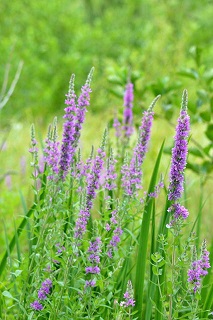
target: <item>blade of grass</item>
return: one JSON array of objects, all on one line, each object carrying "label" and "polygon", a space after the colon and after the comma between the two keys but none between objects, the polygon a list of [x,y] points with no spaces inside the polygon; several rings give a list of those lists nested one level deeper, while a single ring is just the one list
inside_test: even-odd
[{"label": "blade of grass", "polygon": [[21,254],[20,247],[19,238],[17,232],[17,230],[16,225],[14,220],[15,237],[15,242],[17,254],[17,256],[19,264],[21,263]]},{"label": "blade of grass", "polygon": [[[158,285],[157,276],[153,274],[152,273],[152,277],[150,277],[150,281],[148,291],[148,296],[149,298],[147,300],[146,307],[145,320],[149,320],[151,319],[153,303],[152,301],[160,301],[160,293],[158,289],[156,293],[156,289]],[[170,200],[169,202],[167,198],[165,206],[164,213],[165,214],[162,214],[161,220],[158,232],[158,235],[156,239],[156,243],[155,252],[160,252],[163,257],[163,251],[162,253],[160,248],[160,244],[157,240],[159,236],[160,235],[164,235],[165,239],[166,238],[168,233],[168,229],[166,227],[169,221],[169,216],[167,211],[170,204]],[[161,269],[162,269],[162,274],[160,278],[160,283],[162,286],[162,284],[165,279],[165,266],[167,265],[163,265]],[[159,308],[159,313],[156,309],[155,319],[158,319],[159,315],[160,317],[162,312],[161,308]]]},{"label": "blade of grass", "polygon": [[[29,251],[29,255],[31,255],[32,249],[32,243],[31,239],[32,239],[31,233],[31,229],[29,221],[29,219],[27,219],[26,226],[27,233],[28,245]],[[23,209],[25,217],[26,215],[27,217],[27,211],[28,213],[26,202],[23,195],[21,191],[20,192],[20,196]]]},{"label": "blade of grass", "polygon": [[[207,317],[208,313],[206,310],[212,310],[213,306],[213,283],[212,285],[213,278],[212,274],[213,264],[213,238],[212,240],[210,252],[210,263],[211,267],[208,271],[208,275],[205,276],[203,283],[203,287],[201,293],[201,303],[203,306],[203,308],[202,317]],[[211,287],[210,287],[207,285],[211,283],[212,284]]]},{"label": "blade of grass", "polygon": [[[153,199],[147,196],[145,203],[144,212],[143,218],[139,235],[139,239],[138,254],[136,264],[135,290],[135,297],[136,303],[135,308],[137,312],[138,319],[142,319],[142,310],[143,296],[145,279],[146,265],[147,258],[148,242],[149,228],[151,217],[153,203]],[[148,194],[155,191],[154,190],[156,183],[160,162],[163,150],[164,142],[163,142],[158,155],[152,175],[148,191]]]},{"label": "blade of grass", "polygon": [[[8,246],[4,254],[0,264],[0,276],[1,276],[4,270],[6,264],[7,258],[8,258],[10,253],[13,250],[16,243],[16,235],[14,235],[10,242],[9,244],[8,242]],[[25,216],[22,220],[18,228],[17,229],[17,236],[19,237],[22,232],[24,229],[28,221],[28,219],[36,208],[37,208],[38,203],[34,203],[31,207],[27,212]],[[45,196],[46,180],[46,176],[47,175],[43,174],[42,181],[42,191],[39,198],[39,200],[42,204]]]}]

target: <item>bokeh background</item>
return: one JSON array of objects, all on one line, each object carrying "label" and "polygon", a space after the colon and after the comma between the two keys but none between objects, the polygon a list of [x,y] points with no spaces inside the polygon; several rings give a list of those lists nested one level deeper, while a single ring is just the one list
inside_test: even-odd
[{"label": "bokeh background", "polygon": [[[123,108],[123,95],[125,85],[129,78],[134,84],[135,91],[134,110],[136,127],[139,124],[142,110],[146,108],[156,95],[161,94],[162,98],[156,109],[156,121],[149,155],[145,165],[148,172],[163,138],[167,138],[165,152],[171,152],[172,140],[174,133],[173,125],[178,114],[183,89],[187,87],[189,94],[189,111],[192,122],[192,139],[187,182],[191,204],[193,212],[198,213],[200,186],[205,189],[206,215],[206,229],[210,228],[207,223],[212,216],[212,198],[210,190],[212,185],[212,164],[213,126],[212,122],[213,104],[212,90],[213,70],[213,2],[209,0],[163,0],[53,0],[49,1],[37,0],[0,0],[0,40],[1,52],[0,76],[1,102],[5,98],[14,79],[19,64],[23,61],[23,66],[13,94],[0,111],[1,148],[0,177],[0,197],[1,217],[11,225],[11,218],[22,214],[22,206],[20,202],[20,193],[24,195],[27,204],[31,204],[32,196],[30,185],[30,158],[27,152],[30,144],[30,125],[34,121],[39,141],[44,139],[48,124],[54,116],[58,116],[60,135],[62,128],[62,120],[65,96],[71,73],[75,73],[77,94],[85,81],[89,71],[93,65],[95,70],[92,86],[93,92],[82,139],[82,144],[85,154],[90,151],[91,144],[98,145],[102,133],[107,124],[110,128],[115,110],[121,117]],[[169,156],[164,155],[168,161],[164,161],[164,169],[168,169],[169,161]]]}]

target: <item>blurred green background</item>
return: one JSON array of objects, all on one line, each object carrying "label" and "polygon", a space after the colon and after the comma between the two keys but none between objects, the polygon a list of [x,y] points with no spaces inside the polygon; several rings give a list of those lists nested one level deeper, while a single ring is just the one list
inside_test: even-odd
[{"label": "blurred green background", "polygon": [[[146,108],[157,94],[161,93],[162,97],[156,109],[156,121],[151,144],[151,153],[145,165],[148,171],[163,138],[168,137],[166,145],[170,153],[174,128],[170,126],[178,115],[183,88],[187,88],[189,93],[189,111],[193,125],[191,134],[196,144],[192,143],[189,164],[195,176],[187,178],[189,190],[194,193],[196,182],[198,188],[205,178],[209,178],[212,171],[213,126],[212,122],[213,104],[212,84],[213,76],[213,18],[213,2],[209,0],[163,0],[53,0],[49,1],[37,0],[0,0],[0,40],[1,46],[0,87],[4,87],[6,71],[10,65],[7,89],[1,97],[3,99],[13,80],[20,61],[24,63],[19,80],[9,101],[0,111],[1,149],[1,190],[0,206],[4,217],[15,213],[14,208],[20,206],[20,188],[30,205],[32,198],[30,188],[29,173],[24,173],[24,160],[29,171],[29,158],[27,151],[30,141],[30,123],[35,122],[37,133],[43,136],[49,122],[57,115],[61,133],[64,101],[71,73],[76,73],[76,89],[77,94],[84,83],[91,67],[95,67],[92,89],[91,104],[83,133],[83,146],[89,153],[91,144],[98,144],[102,133],[108,122],[111,123],[115,108],[122,115],[124,87],[129,77],[134,84],[135,90],[134,110],[136,126],[139,122],[142,110]],[[208,206],[211,207],[210,195],[207,191]],[[168,161],[163,164],[166,169],[169,164],[169,156]],[[198,206],[199,196],[193,205]]]},{"label": "blurred green background", "polygon": [[[202,51],[202,64],[207,69],[212,67],[213,45],[212,39],[213,21],[213,2],[208,0],[189,0],[185,1],[177,0],[166,0],[162,1],[152,0],[65,0],[38,1],[16,0],[12,1],[2,0],[0,4],[0,20],[1,58],[0,81],[3,81],[5,68],[9,60],[11,67],[9,78],[9,84],[13,78],[20,60],[24,62],[23,69],[18,84],[12,97],[1,113],[2,120],[4,124],[15,120],[31,122],[34,118],[40,118],[41,122],[54,114],[62,114],[64,97],[71,72],[76,74],[76,86],[77,90],[84,82],[91,67],[95,66],[91,112],[109,111],[118,103],[116,97],[123,93],[116,88],[116,77],[122,74],[123,85],[127,80],[124,75],[131,72],[135,77],[135,84],[138,100],[138,105],[143,107],[157,93],[165,94],[178,88],[178,97],[186,85],[190,93],[191,100],[195,95],[195,85],[193,81],[193,73],[188,75],[187,81],[183,81],[183,77],[178,73],[183,68],[196,68],[195,57],[195,50]],[[114,80],[114,85],[109,83],[108,79]],[[117,94],[112,95],[111,91]]]}]

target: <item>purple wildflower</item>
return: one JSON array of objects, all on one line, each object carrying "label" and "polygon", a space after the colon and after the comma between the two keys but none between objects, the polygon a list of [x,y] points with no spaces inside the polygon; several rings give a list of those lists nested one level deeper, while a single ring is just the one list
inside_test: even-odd
[{"label": "purple wildflower", "polygon": [[170,174],[170,182],[169,186],[168,199],[171,201],[175,201],[181,198],[183,192],[184,174],[184,170],[186,166],[187,155],[188,151],[187,146],[187,141],[189,133],[190,127],[190,119],[187,113],[187,101],[188,99],[187,94],[187,90],[183,90],[182,104],[177,126],[176,129],[175,142],[174,147],[172,150],[172,154]]},{"label": "purple wildflower", "polygon": [[78,108],[76,109],[76,113],[75,132],[74,146],[76,149],[78,141],[80,137],[80,131],[82,127],[82,123],[84,122],[85,114],[89,105],[90,101],[90,93],[92,92],[90,86],[94,70],[94,68],[92,68],[88,76],[87,80],[85,84],[81,89],[81,93],[78,99]]},{"label": "purple wildflower", "polygon": [[126,86],[126,89],[124,95],[124,107],[125,107],[123,115],[123,124],[124,136],[129,138],[133,132],[133,125],[132,127],[133,121],[133,116],[132,109],[133,105],[132,102],[134,97],[133,94],[133,85],[132,83],[128,83]]},{"label": "purple wildflower", "polygon": [[124,294],[124,298],[125,300],[120,303],[120,306],[123,307],[131,307],[135,306],[135,301],[133,297],[133,290],[131,281],[129,280],[127,284],[127,289],[125,293]]},{"label": "purple wildflower", "polygon": [[172,204],[167,211],[173,214],[173,220],[166,226],[169,228],[170,228],[177,223],[176,222],[180,220],[181,219],[186,220],[189,215],[189,213],[187,209],[183,206],[182,206],[178,203],[174,204]]},{"label": "purple wildflower", "polygon": [[[88,249],[88,253],[89,255],[88,260],[91,264],[91,265],[85,268],[86,275],[87,274],[98,274],[100,273],[100,269],[98,265],[100,262],[101,245],[102,243],[100,238],[98,237],[92,242],[90,242],[90,245]],[[87,281],[86,282],[85,287],[91,286],[89,287],[94,287],[96,283],[95,279]]]},{"label": "purple wildflower", "polygon": [[153,121],[153,118],[154,114],[153,109],[156,103],[160,97],[160,95],[158,95],[153,101],[149,107],[147,111],[144,111],[141,123],[141,125],[139,128],[139,133],[138,142],[134,150],[134,158],[133,156],[131,167],[132,165],[132,168],[136,158],[136,156],[138,160],[138,164],[140,167],[143,163],[146,154],[148,149],[148,144],[150,139],[151,129]]},{"label": "purple wildflower", "polygon": [[61,155],[59,163],[60,170],[64,179],[69,169],[75,153],[78,143],[80,137],[80,133],[82,126],[85,117],[86,109],[89,105],[90,95],[91,90],[90,85],[94,69],[92,68],[89,74],[86,82],[84,86],[82,87],[80,97],[79,95],[77,106],[76,103],[76,96],[74,90],[74,75],[71,76],[69,87],[69,91],[67,95],[67,99],[65,101],[66,106],[64,118],[66,119],[64,126],[62,142],[61,151]]},{"label": "purple wildflower", "polygon": [[112,148],[110,151],[110,155],[107,162],[107,167],[105,187],[108,190],[112,190],[116,188],[115,179],[116,181],[117,175],[115,171],[115,165],[117,161],[114,158]]},{"label": "purple wildflower", "polygon": [[74,80],[75,76],[73,75],[72,75],[70,80],[68,93],[66,96],[65,104],[68,106],[64,109],[65,111],[64,119],[66,119],[63,130],[63,135],[61,149],[61,153],[59,162],[59,166],[62,176],[65,177],[70,166],[71,161],[75,151],[73,147],[74,142],[75,126],[75,116],[77,107],[76,104],[76,97],[74,89]]},{"label": "purple wildflower", "polygon": [[38,297],[40,300],[44,300],[46,299],[48,294],[50,294],[50,293],[52,286],[52,281],[50,279],[46,279],[42,284],[42,285],[38,292]]},{"label": "purple wildflower", "polygon": [[[50,279],[46,279],[42,284],[41,287],[38,292],[38,299],[40,300],[44,300],[46,299],[48,294],[50,294],[52,286],[52,281]],[[34,302],[30,304],[31,308],[33,308],[35,310],[42,310],[44,308],[42,304],[37,300],[34,301]]]},{"label": "purple wildflower", "polygon": [[105,130],[103,137],[102,143],[100,148],[98,149],[98,153],[95,158],[90,172],[87,177],[87,184],[86,197],[84,205],[81,209],[78,216],[75,227],[75,238],[79,239],[80,240],[85,232],[86,230],[87,223],[89,219],[90,215],[90,211],[93,205],[93,200],[95,199],[96,195],[96,191],[99,187],[99,185],[101,174],[102,169],[103,169],[105,153],[104,151],[106,140],[106,132]]},{"label": "purple wildflower", "polygon": [[160,96],[159,94],[153,101],[147,111],[144,112],[139,130],[139,135],[137,144],[134,150],[134,153],[130,163],[129,169],[127,163],[124,163],[122,170],[123,177],[122,180],[122,185],[124,189],[126,194],[132,196],[136,190],[141,189],[141,184],[142,172],[141,167],[143,163],[148,147],[148,143],[150,139],[151,128],[154,114],[153,109],[156,103]]},{"label": "purple wildflower", "polygon": [[95,287],[96,283],[96,280],[94,279],[90,280],[86,280],[85,283],[85,288],[90,287]]},{"label": "purple wildflower", "polygon": [[58,164],[60,154],[59,149],[59,142],[57,142],[57,120],[55,117],[53,127],[53,133],[51,133],[51,126],[49,129],[48,135],[46,141],[46,147],[44,150],[44,155],[45,153],[44,159],[47,164],[51,169],[52,172],[51,173],[48,177],[50,179],[52,179],[54,174],[58,174],[59,173]]},{"label": "purple wildflower", "polygon": [[86,267],[85,270],[88,275],[88,273],[93,274],[99,274],[100,272],[100,268],[97,266],[88,266],[90,267]]},{"label": "purple wildflower", "polygon": [[36,299],[34,302],[30,304],[31,308],[38,311],[42,310],[44,308],[42,304],[40,304]]},{"label": "purple wildflower", "polygon": [[117,249],[118,243],[119,245],[121,234],[122,236],[123,231],[119,226],[118,211],[119,210],[113,210],[111,214],[110,223],[111,224],[107,223],[105,228],[108,231],[112,230],[112,237],[108,245],[108,249],[107,254],[109,258],[112,258],[113,252],[113,251]]},{"label": "purple wildflower", "polygon": [[97,152],[98,152],[93,164],[92,169],[87,178],[87,188],[86,207],[89,209],[93,208],[92,207],[92,200],[95,198],[96,194],[96,190],[97,190],[99,186],[99,182],[101,174],[101,172],[103,168],[105,153],[103,148],[99,148]]},{"label": "purple wildflower", "polygon": [[208,274],[208,273],[207,269],[210,268],[209,257],[209,252],[206,247],[206,242],[204,239],[202,246],[200,259],[198,261],[196,258],[196,250],[194,246],[193,259],[193,260],[191,264],[191,269],[188,270],[188,282],[192,284],[193,286],[193,292],[195,293],[200,289],[201,285],[202,277],[203,277]]},{"label": "purple wildflower", "polygon": [[65,247],[59,243],[56,243],[55,246],[57,249],[57,254],[61,255],[60,254],[65,250]]},{"label": "purple wildflower", "polygon": [[164,186],[164,182],[163,184],[162,178],[161,178],[158,184],[155,186],[154,191],[154,192],[149,193],[148,196],[153,198],[157,198],[160,192],[160,188],[161,190]]},{"label": "purple wildflower", "polygon": [[118,139],[121,135],[121,124],[117,118],[116,116],[114,119],[113,126],[115,129],[115,134]]},{"label": "purple wildflower", "polygon": [[82,178],[87,176],[89,171],[90,171],[93,157],[94,152],[94,148],[92,145],[92,148],[91,153],[89,157],[86,161],[86,163],[82,163],[84,162],[81,160],[80,148],[79,151],[78,156],[78,160],[76,166],[76,176],[78,179],[82,179]]}]

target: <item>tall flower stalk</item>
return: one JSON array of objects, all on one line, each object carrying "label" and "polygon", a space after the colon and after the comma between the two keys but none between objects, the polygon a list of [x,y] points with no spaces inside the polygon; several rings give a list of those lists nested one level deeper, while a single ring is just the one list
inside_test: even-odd
[{"label": "tall flower stalk", "polygon": [[182,225],[182,221],[188,217],[189,213],[187,209],[179,203],[181,197],[184,190],[184,172],[186,165],[187,161],[188,147],[188,138],[190,127],[190,119],[187,113],[187,107],[188,99],[187,90],[183,90],[182,100],[180,114],[176,128],[176,134],[174,138],[175,142],[172,152],[170,175],[170,181],[168,191],[168,198],[171,202],[171,206],[168,208],[168,212],[172,214],[172,219],[168,225],[167,223],[167,227],[173,229],[172,257],[171,262],[171,280],[173,288],[173,294],[170,294],[169,305],[169,314],[168,319],[172,320],[173,316],[173,308],[175,297],[175,293],[174,285],[178,280],[178,270],[176,262],[177,258],[176,256],[176,252],[178,248],[177,244],[177,240],[181,230]]},{"label": "tall flower stalk", "polygon": [[74,73],[71,77],[69,85],[69,90],[67,95],[66,96],[65,104],[68,106],[64,109],[65,111],[64,119],[66,119],[64,125],[63,131],[63,135],[61,149],[59,164],[60,172],[63,179],[66,175],[69,169],[71,161],[74,155],[75,149],[73,148],[75,131],[75,127],[76,109],[77,109],[76,102],[76,95],[74,89],[74,80],[75,78]]},{"label": "tall flower stalk", "polygon": [[169,186],[168,199],[171,201],[177,201],[181,198],[184,188],[183,186],[184,182],[184,171],[186,166],[188,150],[187,145],[188,147],[188,139],[190,127],[190,119],[187,113],[187,107],[188,99],[187,90],[183,90],[182,103],[179,119],[178,117],[178,123],[176,129],[175,142],[174,147],[172,150],[171,168],[170,173],[170,182]]},{"label": "tall flower stalk", "polygon": [[133,111],[132,113],[134,95],[133,94],[133,84],[129,82],[126,86],[126,87],[124,95],[124,104],[123,123],[123,127],[124,137],[129,139],[133,132]]},{"label": "tall flower stalk", "polygon": [[104,152],[106,141],[106,132],[105,130],[103,137],[102,143],[100,147],[97,152],[97,154],[95,158],[90,172],[87,177],[86,181],[87,185],[86,190],[86,194],[83,208],[80,211],[76,222],[75,229],[75,237],[77,240],[78,244],[81,242],[78,242],[82,239],[84,232],[85,234],[87,224],[90,217],[90,211],[93,205],[93,200],[94,200],[96,196],[96,192],[99,187],[100,179],[103,168],[105,155],[105,150]]},{"label": "tall flower stalk", "polygon": [[122,178],[122,185],[124,189],[126,194],[132,196],[137,190],[141,188],[142,171],[141,167],[145,158],[148,149],[148,145],[150,138],[154,114],[153,109],[160,96],[159,94],[153,101],[149,107],[147,111],[144,111],[140,127],[139,128],[139,134],[138,141],[133,153],[133,156],[130,162],[129,171],[125,169],[127,164],[125,163],[122,169],[124,174]]},{"label": "tall flower stalk", "polygon": [[178,123],[176,127],[176,131],[174,147],[172,150],[171,166],[170,173],[170,181],[168,191],[168,199],[173,203],[167,211],[172,213],[174,219],[170,222],[169,227],[173,226],[176,222],[180,220],[180,218],[185,219],[187,218],[189,214],[187,210],[182,206],[178,203],[183,193],[184,189],[184,172],[186,165],[187,161],[188,147],[188,139],[190,128],[190,119],[187,113],[187,107],[188,99],[187,90],[184,90],[183,92],[181,109],[179,118],[178,119]]},{"label": "tall flower stalk", "polygon": [[76,102],[77,97],[74,90],[74,75],[72,75],[70,80],[69,89],[65,103],[68,106],[64,109],[65,113],[64,117],[66,120],[64,124],[63,136],[62,140],[61,153],[59,164],[60,172],[64,179],[67,173],[70,168],[70,165],[73,160],[76,150],[80,136],[81,128],[82,130],[82,125],[84,121],[87,108],[89,105],[91,89],[90,86],[93,74],[94,68],[92,68],[89,74],[86,82],[84,86],[82,87],[80,96],[79,97],[77,103]]}]

